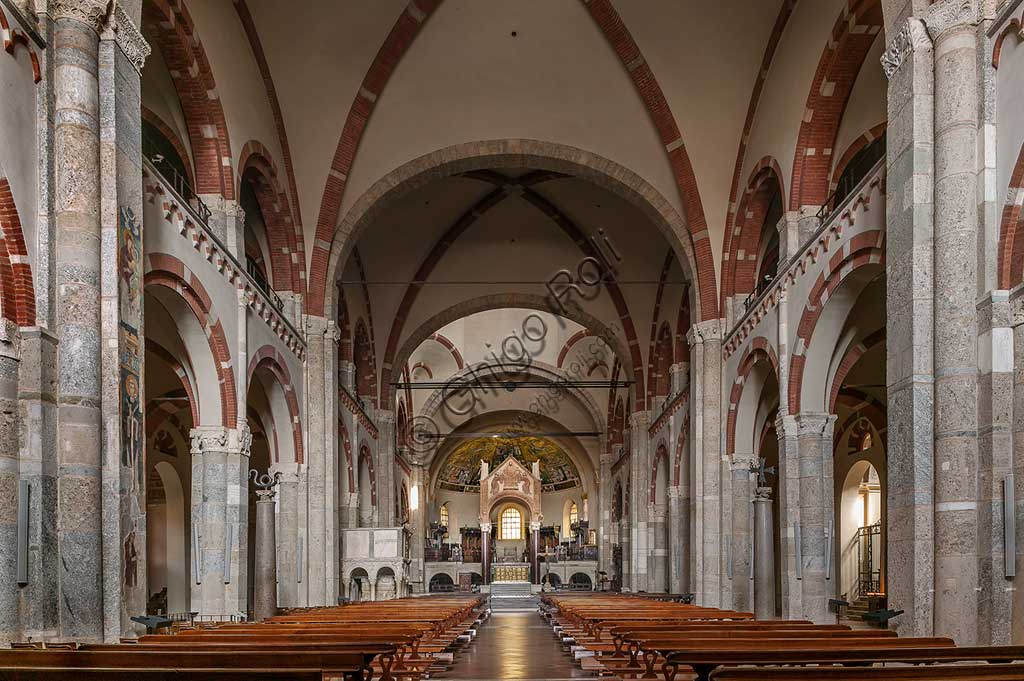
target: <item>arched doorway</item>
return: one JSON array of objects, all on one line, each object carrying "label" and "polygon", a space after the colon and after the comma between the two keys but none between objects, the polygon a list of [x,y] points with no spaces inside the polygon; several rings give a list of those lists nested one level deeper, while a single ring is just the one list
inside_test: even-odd
[{"label": "arched doorway", "polygon": [[[188,545],[186,539],[188,526],[185,494],[179,475],[173,466],[166,461],[159,461],[150,470],[147,487],[147,572],[149,589],[147,612],[153,614],[183,613],[188,611],[190,598],[189,583]],[[165,448],[166,441],[158,440]]]}]

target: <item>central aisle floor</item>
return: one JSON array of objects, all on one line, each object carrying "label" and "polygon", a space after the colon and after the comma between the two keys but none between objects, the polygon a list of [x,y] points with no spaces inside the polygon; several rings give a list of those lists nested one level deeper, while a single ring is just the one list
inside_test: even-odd
[{"label": "central aisle floor", "polygon": [[568,654],[561,649],[553,634],[551,627],[542,619],[536,610],[524,611],[504,611],[495,609],[492,615],[478,630],[478,635],[469,648],[460,654],[451,670],[438,678],[465,681],[491,681],[503,679],[567,680],[571,679],[592,678],[573,664]]}]

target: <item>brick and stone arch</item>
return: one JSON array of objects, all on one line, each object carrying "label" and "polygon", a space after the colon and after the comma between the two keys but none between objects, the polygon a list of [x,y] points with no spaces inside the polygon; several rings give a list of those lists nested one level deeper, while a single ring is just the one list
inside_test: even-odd
[{"label": "brick and stone arch", "polygon": [[1024,282],[1024,225],[1022,225],[1022,203],[1024,203],[1024,144],[1022,144],[1012,171],[1002,210],[998,247],[998,288],[1008,290]]},{"label": "brick and stone arch", "polygon": [[[492,184],[495,188],[464,211],[435,243],[413,277],[415,281],[426,281],[451,247],[482,217],[512,196],[517,196],[549,218],[551,223],[565,234],[579,249],[582,255],[600,260],[601,256],[584,231],[572,218],[534,188],[545,181],[565,177],[561,173],[542,170],[511,178],[492,170],[481,169],[467,172],[462,176]],[[394,364],[394,356],[406,322],[423,286],[409,283],[402,298],[389,334],[381,372],[386,373]],[[626,336],[632,340],[636,339],[636,331],[625,297],[613,277],[603,283],[603,288],[613,304]],[[386,390],[388,385],[387,376],[381,375],[382,388]],[[381,394],[381,404],[387,403],[387,395]],[[634,370],[642,369],[642,365],[634,364]],[[643,394],[641,390],[637,395],[639,403]]]},{"label": "brick and stone arch", "polygon": [[[744,296],[753,292],[756,287],[763,246],[776,231],[776,224],[769,224],[770,209],[786,195],[779,163],[772,157],[763,157],[754,167],[739,201],[739,205],[731,229],[727,232],[722,264],[722,305],[724,310],[725,301],[733,296]],[[778,256],[777,249],[775,254],[765,254],[764,260],[768,260],[770,255]]]},{"label": "brick and stone arch", "polygon": [[[520,308],[539,311],[551,312],[549,298],[538,294],[516,293],[503,293],[483,296],[459,302],[437,313],[409,334],[393,359],[382,366],[381,404],[389,404],[391,400],[391,383],[398,380],[402,366],[406,366],[411,355],[419,345],[449,323],[481,311],[505,308]],[[642,367],[639,372],[627,371],[627,378],[637,381],[634,387],[641,391],[643,383],[642,361],[635,339],[627,347],[617,335],[603,322],[574,306],[565,306],[565,317],[592,331],[604,341],[619,360],[631,367]]]},{"label": "brick and stone arch", "polygon": [[361,525],[365,525],[372,520],[373,511],[377,506],[378,492],[373,457],[369,448],[366,444],[362,444],[359,449],[358,464],[359,521]]},{"label": "brick and stone arch", "polygon": [[649,398],[658,397],[665,397],[670,393],[671,381],[670,370],[673,363],[673,338],[671,328],[667,321],[663,321],[657,335],[649,364],[648,383],[648,392]]},{"label": "brick and stone arch", "polygon": [[[196,390],[193,383],[196,378],[195,372],[186,356],[180,359],[162,345],[154,338],[146,336],[145,341],[145,352],[150,353],[165,363],[179,379],[183,390],[188,401],[188,408],[193,426],[200,423],[199,403],[196,397]],[[159,427],[163,420],[179,413],[183,409],[165,402],[152,400],[152,396],[146,391],[147,398],[152,404],[152,411],[147,408],[147,414],[145,423],[148,436],[152,435]]]},{"label": "brick and stone arch", "polygon": [[28,55],[32,68],[34,84],[39,84],[42,80],[42,73],[39,58],[33,43],[24,31],[16,28],[12,29],[2,8],[0,8],[0,37],[2,41],[4,51],[16,59],[18,48],[22,48]]},{"label": "brick and stone arch", "polygon": [[[271,154],[265,146],[256,140],[250,140],[243,146],[238,164],[239,172],[239,196],[242,195],[242,185],[247,184],[252,189],[265,225],[266,237],[270,252],[270,280],[275,290],[301,293],[303,289],[305,258],[296,239],[293,212],[288,195],[280,185],[278,171]],[[248,246],[250,217],[247,213],[246,218],[247,232],[245,236]]]},{"label": "brick and stone arch", "polygon": [[[229,428],[236,427],[238,407],[233,365],[230,350],[221,320],[213,307],[211,298],[197,276],[189,270],[185,264],[174,256],[163,253],[150,253],[145,256],[146,272],[143,285],[147,289],[155,287],[172,292],[172,296],[159,298],[165,307],[174,304],[173,299],[180,300],[192,315],[197,325],[192,329],[186,316],[177,316],[176,321],[183,325],[178,331],[185,331],[184,341],[192,364],[196,369],[198,380],[197,391],[201,404],[202,425],[222,425]],[[204,376],[216,376],[217,387],[216,391],[217,399],[213,399],[208,384],[211,379]],[[209,355],[202,353],[202,343],[208,347]]]},{"label": "brick and stone arch", "polygon": [[858,73],[873,42],[882,30],[883,14],[880,0],[849,0],[836,21],[822,54],[812,82],[796,144],[790,190],[789,210],[798,210],[803,206],[822,206],[828,197],[835,142],[847,103]]},{"label": "brick and stone arch", "polygon": [[0,316],[21,327],[34,325],[36,318],[36,303],[33,279],[20,218],[10,185],[2,167],[0,167]]},{"label": "brick and stone arch", "polygon": [[669,457],[668,448],[664,440],[661,440],[656,447],[654,456],[651,462],[649,496],[649,504],[664,503],[665,499],[665,489],[669,483]]},{"label": "brick and stone arch", "polygon": [[347,488],[342,486],[342,493],[348,492],[353,493],[357,490],[355,477],[356,473],[352,442],[345,424],[344,418],[338,420],[338,429],[341,448],[344,455],[345,475],[339,477],[339,485],[347,481]]},{"label": "brick and stone arch", "polygon": [[[776,352],[768,340],[761,335],[751,340],[739,362],[736,376],[730,389],[726,427],[726,452],[730,455],[735,454],[739,446],[741,453],[753,454],[756,412],[759,405],[773,396],[761,394],[767,389],[773,389],[777,400],[778,386],[779,364]],[[743,434],[737,444],[737,430]]]},{"label": "brick and stone arch", "polygon": [[846,349],[833,377],[828,399],[829,413],[836,413],[836,407],[841,390],[849,373],[857,363],[867,352],[883,345],[886,341],[886,328],[883,327],[867,335],[853,343]]},{"label": "brick and stone arch", "polygon": [[266,89],[268,102],[272,110],[286,176],[288,183],[288,195],[292,212],[293,252],[297,254],[298,277],[301,279],[297,288],[293,282],[293,291],[305,293],[305,273],[306,261],[303,224],[292,158],[283,115],[270,69],[259,36],[245,0],[237,0],[234,5],[247,37]]},{"label": "brick and stone arch", "polygon": [[[839,333],[860,292],[885,265],[884,245],[885,233],[879,230],[871,230],[853,237],[846,247],[834,254],[816,279],[799,322],[791,360],[788,390],[789,414],[798,414],[805,405],[820,412],[824,410],[828,393],[827,376],[828,368]],[[814,333],[818,328],[826,328],[827,339],[812,344]],[[822,325],[818,322],[827,312],[827,323]]]},{"label": "brick and stone arch", "polygon": [[689,280],[697,282],[700,304],[698,320],[718,319],[717,288],[713,249],[696,179],[681,131],[652,69],[610,0],[582,0],[589,12],[628,72],[646,109],[650,115],[665,148],[682,203],[689,237],[687,241],[694,255],[694,266]]},{"label": "brick and stone arch", "polygon": [[353,348],[356,376],[356,392],[359,397],[370,400],[375,405],[376,395],[376,382],[375,363],[369,334],[366,323],[361,317],[356,323],[353,338]]},{"label": "brick and stone arch", "polygon": [[[634,172],[593,152],[552,142],[524,139],[500,139],[464,143],[441,149],[405,163],[378,180],[356,200],[339,225],[324,237],[320,235],[312,256],[309,287],[308,310],[311,315],[334,309],[334,286],[360,238],[384,208],[393,205],[408,193],[442,178],[471,172],[510,168],[528,168],[559,173],[590,182],[626,200],[641,211],[666,239],[681,264],[684,276],[688,281],[696,282],[697,264],[685,220],[657,190]],[[699,285],[691,289],[691,309],[697,319],[705,313]],[[717,301],[713,301],[710,317],[717,315]],[[333,233],[344,235],[344,239],[330,240]],[[641,391],[637,402],[643,404],[645,393]]]},{"label": "brick and stone arch", "polygon": [[833,168],[829,188],[830,193],[835,192],[840,178],[851,161],[862,151],[885,134],[887,127],[887,122],[883,121],[858,136],[837,159]]},{"label": "brick and stone arch", "polygon": [[185,171],[186,179],[191,187],[196,187],[195,174],[189,149],[179,136],[162,118],[147,107],[143,105],[141,111],[142,120],[153,126],[176,152]]},{"label": "brick and stone arch", "polygon": [[229,136],[225,117],[214,77],[201,39],[196,31],[190,14],[184,2],[172,2],[168,0],[144,0],[142,12],[142,27],[146,35],[150,36],[163,57],[171,74],[186,121],[192,150],[195,173],[195,191],[202,195],[220,195],[227,199],[234,199],[236,195]]},{"label": "brick and stone arch", "polygon": [[573,346],[580,341],[587,337],[596,336],[590,329],[581,329],[566,340],[559,352],[557,360],[557,366],[561,368]]},{"label": "brick and stone arch", "polygon": [[348,308],[344,292],[342,286],[337,286],[337,325],[340,332],[340,337],[338,343],[338,353],[340,361],[344,361],[351,362],[353,358],[352,349],[352,336]]},{"label": "brick and stone arch", "polygon": [[438,333],[433,333],[428,339],[435,341],[447,349],[452,356],[452,357],[458,370],[462,370],[465,366],[465,362],[460,351],[459,350],[452,341],[442,334]]},{"label": "brick and stone arch", "polygon": [[[270,345],[264,345],[253,354],[247,369],[247,385],[253,386],[260,372],[270,373],[272,386],[268,392],[280,390],[287,408],[287,426],[280,422],[283,415],[273,414],[275,423],[274,432],[292,433],[292,447],[295,463],[304,463],[304,456],[301,413],[295,390],[295,384],[288,370],[285,358],[276,348]],[[268,394],[272,410],[274,406],[274,394]],[[280,451],[275,446],[275,455]],[[280,456],[275,460],[280,463]]]}]

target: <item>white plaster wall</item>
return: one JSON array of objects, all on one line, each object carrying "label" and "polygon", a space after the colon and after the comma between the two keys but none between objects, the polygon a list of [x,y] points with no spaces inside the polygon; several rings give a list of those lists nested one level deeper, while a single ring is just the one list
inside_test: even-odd
[{"label": "white plaster wall", "polygon": [[[644,2],[619,2],[615,5],[651,67],[673,112],[693,166],[715,254],[716,276],[721,270],[721,253],[731,180],[750,95],[762,59],[764,46],[772,30],[781,3],[776,0],[717,0],[713,2],[690,3],[673,0],[648,0]],[[795,12],[803,11],[800,3]]]},{"label": "white plaster wall", "polygon": [[142,105],[154,113],[169,127],[175,131],[186,150],[187,156],[186,162],[191,163],[194,170],[194,157],[187,125],[172,77],[154,39],[147,38],[154,50],[146,60],[142,74]]},{"label": "white plaster wall", "polygon": [[856,139],[873,127],[887,119],[887,94],[888,84],[880,65],[880,58],[885,46],[885,36],[879,32],[867,54],[865,60],[852,88],[845,112],[839,128],[832,156],[832,168]]},{"label": "white plaster wall", "polygon": [[1010,178],[1024,143],[1024,116],[1019,115],[1024,109],[1024,88],[1021,88],[1021,82],[1024,77],[1024,47],[1017,38],[1010,36],[1004,40],[1000,54],[999,67],[995,72],[996,92],[997,154],[999,220],[1001,221],[1002,204],[1006,199]]},{"label": "white plaster wall", "polygon": [[217,92],[223,107],[231,144],[231,160],[237,184],[238,164],[242,148],[250,140],[260,141],[270,152],[281,176],[279,180],[283,187],[287,185],[280,145],[272,110],[264,84],[244,30],[233,3],[225,2],[190,2],[189,9],[198,35],[204,46],[217,87]]},{"label": "white plaster wall", "polygon": [[616,161],[644,177],[678,209],[680,202],[664,148],[623,66],[581,3],[528,0],[512,3],[448,0],[433,14],[398,66],[376,104],[349,178],[341,214],[377,179],[409,160],[450,145],[487,139],[523,137],[554,141],[589,150]]},{"label": "white plaster wall", "polygon": [[847,4],[844,0],[817,0],[799,3],[789,20],[778,47],[761,95],[740,177],[740,191],[744,188],[754,165],[765,156],[771,156],[778,161],[788,198],[790,192],[795,150],[801,123],[806,107],[807,98],[819,60],[836,20]]},{"label": "white plaster wall", "polygon": [[[16,46],[13,55],[0,54],[0,177],[7,177],[17,209],[33,273],[37,272],[36,261],[36,218],[38,202],[38,159],[36,129],[36,86],[33,81],[33,70],[28,51],[22,46]],[[12,28],[17,27],[15,17],[9,16]]]}]

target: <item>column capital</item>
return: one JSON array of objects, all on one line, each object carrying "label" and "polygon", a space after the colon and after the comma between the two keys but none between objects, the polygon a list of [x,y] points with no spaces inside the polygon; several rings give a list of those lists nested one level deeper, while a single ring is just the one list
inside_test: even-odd
[{"label": "column capital", "polygon": [[252,434],[247,424],[243,422],[238,428],[232,429],[222,426],[197,426],[190,431],[191,445],[191,452],[194,456],[213,451],[219,451],[229,453],[236,453],[248,456],[252,440]]},{"label": "column capital", "polygon": [[764,486],[760,486],[755,488],[753,496],[753,499],[755,502],[760,501],[770,501],[772,491],[771,487]]},{"label": "column capital", "polygon": [[342,332],[337,323],[333,320],[328,320],[325,328],[323,332],[325,339],[330,341],[337,345],[342,340]]},{"label": "column capital", "polygon": [[651,411],[643,410],[634,412],[629,415],[630,428],[640,428],[646,430],[646,427],[650,425],[651,419]]},{"label": "column capital", "polygon": [[480,528],[482,533],[490,533],[492,529],[492,524],[489,522],[480,522]]},{"label": "column capital", "polygon": [[541,528],[541,522],[537,521],[531,521],[529,525],[531,532],[538,532]]},{"label": "column capital", "polygon": [[720,341],[722,338],[722,327],[721,320],[717,319],[710,319],[693,324],[687,332],[687,337],[688,343],[692,346],[710,341]]},{"label": "column capital", "polygon": [[103,30],[107,15],[107,3],[100,0],[48,0],[46,12],[54,21],[65,19],[72,19],[87,25],[98,34]]},{"label": "column capital", "polygon": [[272,463],[269,467],[268,472],[272,475],[276,475],[281,483],[299,483],[300,471],[302,464],[291,462],[285,463]]},{"label": "column capital", "polygon": [[923,18],[929,34],[933,40],[950,29],[968,26],[976,26],[981,21],[981,8],[978,0],[941,0],[929,6],[925,12]]},{"label": "column capital", "polygon": [[233,200],[229,200],[225,202],[225,212],[226,216],[244,222],[246,214],[244,209],[241,205],[239,201]]},{"label": "column capital", "polygon": [[824,434],[827,428],[832,426],[837,419],[837,415],[817,412],[801,412],[793,417],[796,423],[798,436],[811,435],[820,435]]},{"label": "column capital", "polygon": [[681,490],[680,486],[676,485],[671,485],[666,488],[666,495],[668,500],[671,501],[681,498]]},{"label": "column capital", "polygon": [[931,41],[923,21],[915,17],[910,17],[896,34],[881,57],[880,62],[887,79],[891,79],[894,74],[898,71],[908,56],[916,49],[930,45]]},{"label": "column capital", "polygon": [[317,335],[324,335],[330,322],[326,317],[307,315],[303,315],[303,321],[305,325],[307,334],[311,338]]},{"label": "column capital", "polygon": [[755,463],[755,459],[752,454],[744,453],[733,453],[730,458],[730,466],[733,471],[743,470],[749,472],[751,467]]}]

